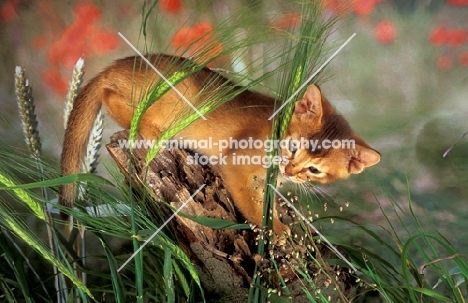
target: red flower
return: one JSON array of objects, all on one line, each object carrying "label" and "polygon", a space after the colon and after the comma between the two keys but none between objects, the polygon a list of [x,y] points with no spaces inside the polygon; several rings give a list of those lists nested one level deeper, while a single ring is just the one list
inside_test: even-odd
[{"label": "red flower", "polygon": [[300,24],[301,20],[301,15],[298,13],[294,12],[290,12],[284,14],[273,20],[272,24],[272,28],[280,30],[286,30],[293,29],[297,28]]},{"label": "red flower", "polygon": [[353,3],[353,9],[355,14],[358,15],[367,15],[371,13],[374,9],[376,4],[377,4],[378,0],[354,0]]},{"label": "red flower", "polygon": [[220,54],[223,50],[223,44],[214,36],[214,28],[210,23],[202,22],[190,27],[183,27],[175,34],[171,42],[172,46],[177,49],[180,54],[184,55],[197,56],[202,54],[204,55],[196,60],[202,63]]},{"label": "red flower", "polygon": [[447,43],[448,39],[449,32],[448,31],[445,27],[439,26],[435,28],[431,32],[429,40],[433,45],[442,45],[446,43]]},{"label": "red flower", "polygon": [[67,92],[68,88],[68,86],[67,82],[62,76],[58,70],[54,69],[48,69],[42,73],[42,79],[44,83],[48,86],[52,88],[53,91],[58,94],[63,95]]},{"label": "red flower", "polygon": [[374,30],[374,35],[376,40],[380,43],[385,44],[389,44],[393,42],[396,36],[396,30],[394,25],[391,21],[387,20],[381,20],[376,26]]},{"label": "red flower", "polygon": [[442,55],[438,57],[436,63],[437,68],[441,71],[447,71],[451,69],[453,65],[453,61],[451,57],[447,55]]},{"label": "red flower", "polygon": [[437,26],[432,32],[429,39],[432,44],[436,45],[440,45],[447,44],[454,47],[462,45],[468,42],[468,31],[464,29],[460,28],[452,29],[447,29],[441,26]]},{"label": "red flower", "polygon": [[468,67],[468,51],[465,51],[461,53],[458,59],[458,61],[461,66],[465,66]]},{"label": "red flower", "polygon": [[89,39],[93,36],[94,27],[94,23],[100,19],[101,13],[98,7],[90,4],[80,4],[75,7],[74,10],[76,16],[74,22],[65,30],[60,38],[52,44],[48,51],[47,56],[51,63],[64,65],[69,68],[73,67],[79,57],[88,54],[91,48]]},{"label": "red flower", "polygon": [[47,57],[49,61],[54,64],[58,64],[63,65],[67,67],[72,68],[76,62],[77,59],[83,55],[88,53],[88,46],[86,42],[89,32],[88,33],[89,28],[85,25],[86,26],[81,26],[80,22],[76,22],[65,30],[60,38],[51,45],[47,53]]},{"label": "red flower", "polygon": [[182,4],[181,0],[160,0],[160,9],[164,11],[171,14],[177,14],[180,10],[182,6]]},{"label": "red flower", "polygon": [[96,6],[92,4],[77,4],[74,8],[74,12],[76,15],[76,19],[78,22],[82,22],[88,24],[90,24],[100,19],[102,14],[101,13],[100,9]]},{"label": "red flower", "polygon": [[174,36],[171,42],[171,45],[175,48],[185,48],[189,47],[192,42],[192,29],[189,27],[182,27]]},{"label": "red flower", "polygon": [[14,0],[6,0],[0,7],[0,22],[5,23],[7,23],[11,21],[16,18],[17,14],[16,9],[17,9],[18,1]]},{"label": "red flower", "polygon": [[201,22],[192,27],[192,28],[194,35],[200,37],[205,35],[213,31],[214,30],[213,25],[207,22]]},{"label": "red flower", "polygon": [[[59,39],[52,43],[46,54],[48,60],[56,69],[44,72],[43,76],[44,82],[52,88],[55,92],[60,94],[65,93],[67,89],[67,82],[62,78],[58,69],[60,67],[73,68],[78,58],[93,52],[100,54],[116,49],[119,45],[119,40],[113,32],[101,30],[95,25],[100,19],[102,14],[97,6],[90,4],[79,4],[74,7],[75,18],[72,24],[67,28],[63,32]],[[42,42],[39,37],[34,42],[33,46],[40,47]]]},{"label": "red flower", "polygon": [[182,27],[175,35],[172,40],[171,45],[175,48],[187,48],[196,49],[213,39],[213,27],[210,23],[202,22],[197,24],[192,27]]},{"label": "red flower", "polygon": [[60,38],[52,44],[47,53],[49,62],[71,68],[75,65],[77,59],[82,56],[94,52],[101,54],[115,49],[120,45],[119,40],[116,35],[112,32],[98,29],[95,24],[101,17],[101,12],[98,7],[90,4],[78,5],[74,8],[76,17],[73,23],[65,30]]},{"label": "red flower", "polygon": [[93,34],[91,44],[93,51],[98,54],[103,54],[110,51],[115,50],[120,45],[120,41],[115,33],[110,31],[101,30]]},{"label": "red flower", "polygon": [[463,29],[459,28],[457,29],[453,29],[449,31],[448,38],[448,44],[452,46],[458,46],[462,45],[468,41],[468,35],[466,31]]},{"label": "red flower", "polygon": [[458,6],[464,6],[468,5],[468,0],[447,0],[447,3],[451,5]]}]

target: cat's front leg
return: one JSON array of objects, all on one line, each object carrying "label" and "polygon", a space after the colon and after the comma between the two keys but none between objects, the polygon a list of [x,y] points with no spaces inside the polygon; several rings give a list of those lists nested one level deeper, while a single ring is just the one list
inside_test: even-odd
[{"label": "cat's front leg", "polygon": [[[236,207],[248,222],[260,227],[262,226],[263,220],[263,216],[264,202],[263,198],[264,192],[266,169],[254,166],[238,166],[228,165],[219,168],[227,189],[234,201],[233,201]],[[273,212],[273,229],[277,243],[283,243],[287,235],[289,235],[290,231],[289,227],[281,222],[278,217],[276,209]]]}]

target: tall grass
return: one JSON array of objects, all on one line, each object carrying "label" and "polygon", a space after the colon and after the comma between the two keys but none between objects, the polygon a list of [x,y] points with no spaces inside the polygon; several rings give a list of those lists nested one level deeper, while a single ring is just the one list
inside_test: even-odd
[{"label": "tall grass", "polygon": [[[283,60],[288,62],[288,69],[282,75],[279,85],[277,100],[283,100],[283,102],[279,101],[275,106],[275,113],[280,109],[279,113],[273,117],[271,139],[276,140],[283,138],[292,116],[296,100],[302,97],[308,85],[313,84],[318,84],[322,73],[317,73],[315,77],[310,78],[318,67],[320,63],[324,62],[327,51],[325,43],[336,20],[333,17],[326,20],[322,14],[322,1],[308,1],[301,6],[301,26],[296,38],[286,40],[284,46],[287,51],[287,55],[283,56]],[[276,181],[278,174],[278,165],[271,165],[267,171],[265,184],[263,222],[263,226],[271,229],[272,225],[272,219],[271,215],[274,208],[275,192],[271,185],[276,186]],[[251,302],[261,302],[266,301],[265,293],[258,288],[251,289],[250,296]],[[263,255],[268,251],[270,242],[259,241],[258,254]],[[274,149],[267,155],[272,158],[278,156],[280,150]],[[262,284],[260,277],[256,274],[253,284],[258,285]],[[295,95],[296,99],[290,99]],[[287,104],[283,103],[289,101]]]},{"label": "tall grass", "polygon": [[[26,95],[27,103],[21,103],[22,119],[29,148],[27,153],[9,149],[6,144],[0,142],[0,223],[0,300],[10,302],[29,302],[100,301],[110,297],[117,302],[137,301],[170,302],[188,301],[195,302],[206,301],[201,282],[194,265],[168,234],[162,232],[130,263],[119,272],[119,267],[158,229],[158,225],[147,214],[144,208],[145,196],[136,198],[131,183],[127,185],[117,173],[111,181],[90,174],[95,166],[93,160],[83,174],[62,177],[50,167],[56,167],[56,163],[46,163],[41,157],[40,146],[31,88],[22,74],[20,97]],[[411,212],[405,214],[396,201],[389,196],[396,214],[404,226],[402,216],[409,217],[418,229],[412,233],[408,227],[405,235],[388,219],[391,242],[364,226],[339,217],[333,219],[349,224],[375,245],[360,247],[341,238],[328,239],[345,250],[359,272],[354,274],[362,289],[338,294],[340,301],[361,300],[367,292],[378,292],[385,302],[465,302],[468,272],[466,258],[453,247],[440,233],[423,230],[412,208],[412,201],[408,185],[407,201]],[[287,100],[308,78],[326,57],[329,49],[324,43],[333,25],[334,19],[324,21],[320,14],[320,1],[312,1],[302,4],[302,26],[296,33],[273,34],[246,9],[217,27],[220,41],[226,45],[223,51],[200,64],[187,63],[182,70],[166,76],[173,85],[194,73],[205,64],[224,55],[230,55],[244,68],[229,74],[237,82],[247,84],[233,91],[228,87],[221,87],[208,96],[198,110],[204,115],[248,88],[267,89],[275,92],[279,100]],[[334,302],[321,292],[314,272],[310,270],[310,259],[333,288],[335,279],[327,270],[333,261],[350,275],[342,261],[334,260],[325,261],[316,253],[321,239],[309,233],[304,240],[306,249],[296,261],[290,263],[303,286],[302,291],[310,302]],[[249,302],[287,302],[291,293],[282,277],[278,277],[281,290],[271,289],[261,275],[254,275]],[[55,195],[57,187],[68,182],[80,182],[86,185],[86,205],[76,209],[61,209],[50,196]],[[86,230],[88,240],[96,243],[99,249],[83,254],[72,244],[78,236],[77,228],[73,229],[68,240],[61,231],[62,223],[53,212],[58,209],[67,213],[80,223],[81,230]],[[131,138],[135,138],[143,113],[170,88],[165,81],[154,84],[150,93],[140,102],[132,123]],[[155,28],[163,23],[155,9],[156,1],[152,7],[145,7],[140,44],[144,52],[151,51],[157,43],[148,34],[151,27]],[[282,137],[290,119],[294,102],[292,101],[275,118],[272,139]],[[187,112],[160,138],[166,140],[201,117],[197,113]],[[247,60],[248,49],[261,42],[265,45],[281,45],[267,49],[263,61]],[[268,252],[270,242],[259,241],[258,254],[271,259],[275,274],[280,271],[280,264]],[[265,227],[270,225],[270,211],[273,206],[274,191],[265,192]],[[95,139],[91,144],[91,151],[97,151],[100,139],[100,123],[96,123]],[[72,100],[82,80],[78,70],[73,76],[77,88],[72,88],[69,95]],[[273,167],[268,173],[267,184],[276,184],[277,167]],[[114,241],[124,242],[123,249],[117,251],[111,246]],[[258,25],[247,38],[244,32],[252,24]],[[220,222],[199,220],[212,228]],[[158,153],[157,147],[148,154],[148,162]],[[87,283],[79,279],[84,276],[77,272],[87,274]],[[379,247],[389,259],[373,249]],[[97,153],[90,153],[90,159],[97,160]],[[280,90],[273,89],[272,83],[279,84]],[[205,59],[206,52],[201,52],[198,58]],[[320,74],[310,82],[318,83]],[[46,236],[40,232],[45,229],[50,230]],[[293,247],[295,254],[299,253],[299,247]],[[239,16],[245,17],[239,24]],[[273,71],[266,67],[275,66]]]}]

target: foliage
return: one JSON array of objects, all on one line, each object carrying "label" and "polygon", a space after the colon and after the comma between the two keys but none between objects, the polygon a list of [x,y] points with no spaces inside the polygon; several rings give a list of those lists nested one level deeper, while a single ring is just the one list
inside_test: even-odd
[{"label": "foliage", "polygon": [[[160,222],[152,222],[144,213],[140,203],[132,194],[131,186],[126,186],[116,173],[112,182],[89,174],[59,177],[56,171],[47,168],[57,166],[42,158],[41,146],[29,83],[21,75],[23,91],[18,91],[18,96],[28,95],[26,103],[20,100],[21,115],[29,149],[27,153],[7,148],[8,144],[1,142],[0,199],[0,293],[1,299],[10,302],[49,302],[92,298],[96,301],[111,297],[120,302],[148,299],[156,302],[203,301],[203,291],[196,271],[188,258],[165,232],[158,234],[135,260],[119,270],[124,263],[158,227]],[[226,61],[233,65],[233,73],[225,69],[220,70],[245,86],[236,91],[221,90],[209,98],[199,110],[204,115],[245,89],[252,88],[273,92],[282,100],[287,100],[317,67],[323,58],[323,41],[329,34],[333,20],[317,25],[313,14],[318,12],[316,7],[303,5],[301,28],[297,27],[297,15],[288,15],[286,19],[269,21],[265,24],[251,11],[259,7],[250,6],[225,22],[214,25],[200,23],[177,30],[172,40],[168,30],[166,37],[151,37],[148,33],[159,27],[167,28],[167,18],[157,13],[157,2],[153,2],[155,6],[145,7],[140,44],[145,51],[152,51],[161,40],[170,41],[175,53],[195,56],[202,65],[187,66],[187,72],[167,76],[173,85],[203,65],[223,68]],[[344,216],[321,217],[317,224],[332,219],[349,228],[349,234],[357,233],[365,245],[353,244],[342,237],[327,237],[333,244],[344,248],[359,271],[356,275],[362,286],[362,293],[351,293],[349,300],[376,291],[386,302],[465,302],[468,272],[465,255],[436,230],[429,231],[421,225],[408,185],[407,210],[403,210],[401,200],[394,199],[391,194],[402,194],[400,190],[381,188],[372,190],[378,204],[386,198],[391,201],[392,211],[381,209],[389,227],[385,229],[386,237],[364,224],[353,222]],[[78,181],[85,183],[87,207],[71,210],[61,209],[73,216],[76,223],[68,239],[60,232],[63,222],[48,212],[59,208],[51,198],[61,184]],[[440,52],[442,48],[459,48],[437,62],[437,69],[448,70],[453,68],[452,58],[459,58],[460,66],[466,65],[458,32],[451,28],[436,27],[428,36],[430,41]],[[151,95],[142,102],[132,128],[134,135],[138,127],[138,120],[148,106],[170,88],[162,81],[154,86]],[[387,45],[399,37],[398,24],[386,22],[384,28],[376,26],[375,39]],[[84,234],[88,241],[97,244],[99,250],[82,255],[81,250],[71,245]],[[189,112],[180,123],[162,136],[169,138],[182,127],[189,125],[199,116]],[[363,1],[355,1],[358,5],[353,7],[355,15],[370,15],[378,3],[366,8]],[[176,14],[182,9],[180,1],[162,1],[167,13]],[[96,29],[83,23],[84,14],[77,9],[77,17],[64,37],[80,24],[91,31]],[[286,124],[290,111],[287,106],[276,123],[278,137]],[[252,302],[259,302],[267,296],[260,283],[256,282]],[[264,45],[265,53],[262,59],[255,59],[248,50],[260,44]],[[127,243],[122,251],[115,251],[110,242],[133,240],[133,247]],[[328,298],[316,293],[307,293],[311,302],[327,302]],[[315,283],[305,269],[297,266],[305,284]],[[49,74],[49,84],[57,87],[56,91],[64,92],[63,81],[52,81]],[[102,39],[115,43],[115,37],[99,30]],[[82,47],[91,47],[85,36],[80,36]],[[58,54],[63,40],[52,48]],[[111,46],[100,45],[103,52],[107,52]],[[219,229],[218,222],[204,222]],[[79,8],[93,10],[99,17],[92,5]],[[389,216],[397,216],[400,227]],[[305,56],[319,61],[301,60]],[[92,159],[96,160],[97,153],[90,153]],[[96,209],[105,215],[95,216]],[[94,145],[90,151],[97,151],[98,146]],[[143,257],[149,261],[142,266]],[[66,58],[68,63],[76,58]],[[238,16],[244,16],[240,24]],[[281,87],[277,92],[273,87]]]}]

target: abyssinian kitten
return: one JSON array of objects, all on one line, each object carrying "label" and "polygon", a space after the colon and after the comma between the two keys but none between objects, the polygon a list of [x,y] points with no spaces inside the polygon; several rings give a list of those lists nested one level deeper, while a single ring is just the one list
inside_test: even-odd
[{"label": "abyssinian kitten", "polygon": [[[345,119],[337,113],[315,85],[310,85],[301,99],[296,102],[292,118],[283,142],[298,142],[302,139],[311,140],[318,140],[319,144],[336,140],[354,140],[354,147],[341,148],[315,149],[299,144],[281,144],[282,161],[279,163],[280,171],[285,179],[298,183],[309,182],[327,183],[360,173],[366,168],[379,162],[381,156],[353,132]],[[106,109],[107,114],[122,127],[128,129],[138,101],[160,77],[138,57],[129,57],[116,61],[92,79],[79,94],[71,111],[65,134],[61,163],[63,175],[79,173],[91,129],[94,121],[103,104]],[[235,140],[267,140],[272,130],[272,123],[268,119],[274,112],[274,98],[247,89],[205,116],[207,120],[199,119],[176,135],[176,138],[195,140],[206,140],[211,137],[213,143],[228,139]],[[226,162],[216,165],[227,189],[233,199],[234,204],[248,222],[261,226],[263,213],[263,190],[265,181],[266,169],[263,164],[250,164],[238,165],[233,161],[234,157],[264,157],[266,153],[264,148],[242,148],[234,146],[219,151],[219,146],[196,147],[194,152],[209,157],[224,157]],[[146,140],[157,139],[179,113],[189,111],[188,105],[172,88],[163,97],[148,108],[141,121],[139,132]],[[203,101],[203,94],[210,93],[222,85],[236,87],[230,81],[208,68],[202,68],[175,86],[195,107]],[[177,70],[187,59],[166,55],[149,55],[148,59],[163,74],[166,69]],[[63,205],[72,207],[76,196],[76,185],[68,184],[61,187],[59,201]],[[273,223],[274,232],[279,236],[290,229],[275,217]]]}]

